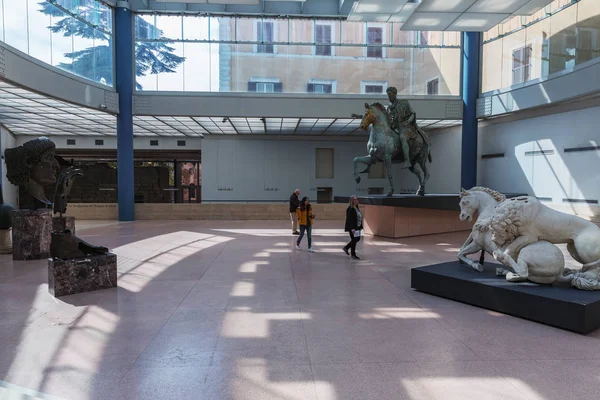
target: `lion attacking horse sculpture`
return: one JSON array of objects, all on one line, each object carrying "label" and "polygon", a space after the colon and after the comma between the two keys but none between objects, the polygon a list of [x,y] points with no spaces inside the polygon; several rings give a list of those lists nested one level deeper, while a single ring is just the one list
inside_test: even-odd
[{"label": "lion attacking horse sculpture", "polygon": [[[400,138],[397,132],[390,128],[388,114],[384,106],[379,103],[369,104],[365,103],[366,112],[362,117],[360,128],[366,131],[370,126],[370,133],[367,145],[368,155],[363,157],[356,157],[353,161],[354,178],[358,184],[361,180],[360,173],[368,173],[371,166],[379,162],[384,162],[390,186],[386,196],[392,196],[394,192],[394,186],[392,172],[392,161],[404,162]],[[416,194],[421,196],[425,195],[425,185],[429,178],[429,174],[426,163],[432,161],[430,151],[430,142],[422,131],[414,124],[409,124],[401,129],[400,134],[406,135],[409,148],[410,165],[409,170],[417,176],[419,183],[419,188]],[[366,164],[367,168],[359,173],[356,168],[359,163]]]}]

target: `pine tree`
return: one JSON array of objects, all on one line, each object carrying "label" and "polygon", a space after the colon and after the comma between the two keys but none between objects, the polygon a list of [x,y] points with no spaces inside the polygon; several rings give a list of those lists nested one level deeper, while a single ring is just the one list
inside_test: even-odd
[{"label": "pine tree", "polygon": [[[113,36],[107,33],[111,24],[109,20],[111,14],[102,11],[98,6],[91,2],[82,2],[71,11],[86,21],[92,21],[100,29],[96,29],[91,25],[73,17],[61,9],[46,1],[45,1],[40,3],[40,12],[53,17],[53,24],[48,27],[52,33],[62,33],[64,37],[78,37],[97,40],[101,44],[85,49],[64,54],[70,61],[58,63],[60,68],[89,79],[109,85],[113,85]],[[172,73],[186,59],[173,53],[175,49],[166,42],[137,42],[135,46],[135,70],[138,77],[149,74]],[[143,37],[150,37],[159,38],[163,37],[163,32],[141,18],[137,22],[137,29],[142,32],[151,32],[153,36],[143,35]],[[142,89],[141,85],[136,83],[137,90]]]}]

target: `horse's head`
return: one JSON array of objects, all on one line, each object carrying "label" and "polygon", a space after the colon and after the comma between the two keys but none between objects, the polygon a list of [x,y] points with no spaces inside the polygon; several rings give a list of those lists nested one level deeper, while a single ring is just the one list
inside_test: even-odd
[{"label": "horse's head", "polygon": [[365,107],[366,111],[361,122],[360,128],[364,130],[368,129],[369,125],[377,123],[378,121],[381,122],[387,121],[386,117],[387,113],[385,107],[379,103],[375,103],[371,105],[365,102]]},{"label": "horse's head", "polygon": [[377,117],[373,108],[367,103],[365,103],[365,108],[366,110],[361,121],[360,128],[363,130],[367,130],[369,126],[375,122],[377,118]]},{"label": "horse's head", "polygon": [[461,209],[460,216],[460,221],[471,221],[475,213],[479,208],[479,199],[471,192],[467,190],[461,188],[460,197],[460,202],[459,204]]}]

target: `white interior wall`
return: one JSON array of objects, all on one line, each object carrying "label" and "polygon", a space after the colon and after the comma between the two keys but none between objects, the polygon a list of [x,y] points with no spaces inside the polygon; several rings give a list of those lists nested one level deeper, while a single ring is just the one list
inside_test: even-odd
[{"label": "white interior wall", "polygon": [[[479,182],[484,185],[505,192],[522,192],[545,198],[551,198],[553,204],[572,204],[562,201],[566,198],[597,201],[600,197],[600,151],[571,152],[565,153],[564,148],[597,146],[600,141],[598,126],[600,107],[588,108],[506,122],[501,120],[482,123],[479,129],[480,154],[504,153],[505,157],[480,160],[479,175]],[[552,150],[553,154],[533,156],[524,154],[528,151]]]},{"label": "white interior wall", "polygon": [[[299,187],[302,196],[306,195],[315,201],[317,187],[332,187],[334,196],[355,195],[367,195],[369,187],[382,187],[387,191],[388,183],[387,179],[369,179],[366,173],[362,175],[361,183],[357,185],[353,177],[352,161],[354,157],[366,155],[366,138],[359,141],[335,140],[291,140],[224,138],[208,138],[204,140],[202,152],[203,176],[202,201],[287,201],[293,190]],[[315,166],[316,148],[334,148],[334,179],[315,179]],[[419,182],[411,172],[400,170],[399,166],[393,165],[393,171],[396,194],[406,190],[416,190]],[[221,188],[234,190],[217,190]],[[361,164],[360,169],[365,169]]]},{"label": "white interior wall", "polygon": [[0,126],[0,146],[2,157],[2,186],[4,202],[12,205],[16,207],[19,205],[17,204],[18,198],[18,188],[10,183],[6,177],[6,166],[4,158],[4,150],[8,148],[12,148],[16,146],[16,139],[14,135],[3,126]]},{"label": "white interior wall", "polygon": [[429,133],[431,138],[432,146],[431,152],[432,156],[432,163],[428,164],[431,176],[427,186],[427,193],[448,194],[455,194],[459,192],[461,181],[461,148],[462,126],[457,126],[444,129],[435,130]]}]

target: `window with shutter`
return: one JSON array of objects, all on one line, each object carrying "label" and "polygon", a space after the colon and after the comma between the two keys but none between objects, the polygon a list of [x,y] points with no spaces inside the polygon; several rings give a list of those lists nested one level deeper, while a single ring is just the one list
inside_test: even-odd
[{"label": "window with shutter", "polygon": [[[367,45],[372,44],[380,45],[383,44],[383,28],[379,27],[367,27]],[[383,58],[383,48],[380,46],[374,47],[376,46],[367,46],[367,57],[372,58]]]},{"label": "window with shutter", "polygon": [[526,82],[530,79],[531,65],[532,47],[533,46],[529,45],[512,51],[512,84],[518,84]]},{"label": "window with shutter", "polygon": [[325,94],[329,94],[334,92],[334,86],[337,81],[331,80],[319,80],[311,79],[307,85],[307,93]]},{"label": "window with shutter", "polygon": [[439,80],[440,79],[436,78],[435,79],[428,81],[427,84],[426,91],[427,95],[438,95],[439,93]]},{"label": "window with shutter", "polygon": [[274,53],[274,46],[272,43],[274,40],[274,23],[269,21],[257,21],[256,23],[257,41],[262,42],[267,44],[257,44],[257,53]]},{"label": "window with shutter", "polygon": [[328,56],[332,55],[332,45],[319,45],[320,43],[327,44],[332,44],[332,26],[328,24],[317,24],[315,34],[315,41],[318,45],[316,45],[315,50],[315,55]]},{"label": "window with shutter", "polygon": [[381,85],[365,85],[365,93],[383,93],[383,86]]}]

